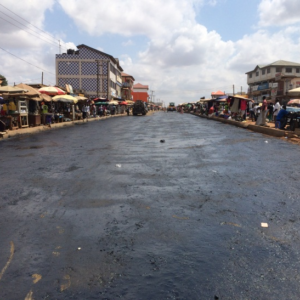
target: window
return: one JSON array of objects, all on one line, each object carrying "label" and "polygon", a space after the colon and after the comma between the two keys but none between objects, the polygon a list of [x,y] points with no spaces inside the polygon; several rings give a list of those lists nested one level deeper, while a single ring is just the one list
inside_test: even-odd
[{"label": "window", "polygon": [[286,73],[292,73],[292,68],[285,68]]},{"label": "window", "polygon": [[256,76],[259,76],[259,71],[257,71],[256,74]]},{"label": "window", "polygon": [[300,73],[300,68],[296,68],[296,73]]},{"label": "window", "polygon": [[265,75],[265,71],[267,70],[263,69],[262,71],[262,75]]},{"label": "window", "polygon": [[249,78],[252,78],[252,73],[250,73],[249,76]]},{"label": "window", "polygon": [[270,71],[270,68],[267,68],[267,72],[269,75]]},{"label": "window", "polygon": [[282,68],[280,67],[276,67],[276,72],[282,72]]}]

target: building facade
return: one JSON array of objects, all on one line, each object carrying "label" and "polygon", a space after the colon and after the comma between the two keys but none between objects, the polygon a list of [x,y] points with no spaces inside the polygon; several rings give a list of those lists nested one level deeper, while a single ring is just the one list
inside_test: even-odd
[{"label": "building facade", "polygon": [[225,96],[225,93],[221,91],[216,91],[218,92],[212,92],[211,94],[211,98],[214,99],[215,99],[221,96]]},{"label": "building facade", "polygon": [[125,73],[121,73],[122,79],[122,98],[125,100],[133,100],[133,96],[132,94],[134,82],[135,81],[134,77],[130,75]]},{"label": "building facade", "polygon": [[119,60],[108,54],[85,45],[79,45],[77,51],[69,50],[65,53],[56,55],[56,85],[63,87],[67,84],[70,84],[73,88],[74,92],[84,94],[90,98],[95,98],[99,97],[108,99],[109,100],[115,99],[120,100],[122,99],[121,91],[122,85],[122,80],[121,73],[123,70],[119,64]]},{"label": "building facade", "polygon": [[133,101],[140,100],[145,101],[143,102],[148,102],[149,100],[149,96],[148,92],[149,88],[148,85],[143,85],[139,83],[138,83],[133,86],[132,96],[133,94]]},{"label": "building facade", "polygon": [[249,97],[257,101],[261,103],[264,96],[274,101],[277,99],[283,104],[289,101],[290,98],[287,94],[289,90],[300,86],[300,64],[298,63],[280,60],[268,65],[257,65],[254,70],[247,72],[247,76],[248,92]]}]

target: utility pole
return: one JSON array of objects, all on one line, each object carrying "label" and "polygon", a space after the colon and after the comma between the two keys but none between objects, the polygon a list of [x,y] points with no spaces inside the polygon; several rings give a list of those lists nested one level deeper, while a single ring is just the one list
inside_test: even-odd
[{"label": "utility pole", "polygon": [[151,92],[151,102],[153,102],[153,95],[154,91],[153,90],[149,91]]},{"label": "utility pole", "polygon": [[233,97],[235,94],[235,86],[233,84]]},{"label": "utility pole", "polygon": [[58,40],[59,44],[59,54],[61,54],[61,47],[60,40]]},{"label": "utility pole", "polygon": [[43,71],[42,73],[41,83],[43,86]]},{"label": "utility pole", "polygon": [[241,87],[241,96],[242,94],[242,85]]},{"label": "utility pole", "polygon": [[99,60],[95,60],[97,64],[97,96],[99,99],[99,74],[100,76],[99,71]]}]

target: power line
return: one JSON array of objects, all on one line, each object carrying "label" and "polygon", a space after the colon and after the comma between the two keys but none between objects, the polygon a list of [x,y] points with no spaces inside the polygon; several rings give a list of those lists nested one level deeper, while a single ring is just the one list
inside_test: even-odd
[{"label": "power line", "polygon": [[30,32],[29,32],[15,24],[14,24],[11,22],[1,17],[0,18],[1,19],[13,25],[14,26],[15,26],[20,29],[40,39],[50,44],[57,46],[57,45],[53,43],[43,39],[40,37]]},{"label": "power line", "polygon": [[[0,4],[0,6],[4,7],[6,9],[16,16],[29,24],[50,37],[57,42],[61,43],[59,39],[57,39],[49,33],[45,31],[30,23],[30,22],[23,18],[19,15],[15,13],[11,10],[6,7],[2,4]],[[29,29],[36,33],[38,32],[33,31],[31,28],[24,24],[16,20],[10,16],[1,11],[0,12],[3,14],[7,16],[13,20],[17,22],[23,26],[25,26]],[[25,31],[25,30],[12,23],[11,23],[5,19],[2,19],[17,27]],[[67,50],[67,48],[63,47],[64,50]],[[56,46],[58,45],[56,44],[55,44]],[[44,38],[43,40],[45,41]],[[40,38],[39,36],[38,38]]]},{"label": "power line", "polygon": [[[39,34],[39,33],[35,31],[31,28],[29,26],[25,25],[17,20],[16,20],[8,15],[1,11],[0,12],[0,13],[4,14],[6,16],[25,27],[37,34]],[[48,41],[52,43],[54,41],[49,39],[50,38],[45,37]],[[5,19],[1,18],[4,20],[10,23],[11,24],[16,26],[15,24],[11,23]],[[19,27],[18,27],[18,28],[22,29]],[[23,28],[22,30],[24,30]]]},{"label": "power line", "polygon": [[2,48],[1,46],[0,49],[1,49],[11,55],[31,65],[47,73],[55,76],[55,74],[41,68],[21,58]]},{"label": "power line", "polygon": [[48,35],[52,38],[56,40],[52,35],[45,31],[32,24],[28,21],[17,14],[6,7],[2,4],[0,4],[0,6],[4,7],[6,9],[18,17],[24,21],[28,23],[32,26]]}]

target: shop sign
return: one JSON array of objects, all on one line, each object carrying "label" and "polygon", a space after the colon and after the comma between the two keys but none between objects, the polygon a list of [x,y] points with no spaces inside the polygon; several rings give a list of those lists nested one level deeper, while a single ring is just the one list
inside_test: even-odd
[{"label": "shop sign", "polygon": [[273,97],[277,95],[277,88],[273,88],[272,90],[271,88],[271,97]]},{"label": "shop sign", "polygon": [[277,88],[278,87],[278,83],[269,83],[270,88]]},{"label": "shop sign", "polygon": [[275,79],[276,81],[281,80],[282,75],[281,71],[280,73],[276,73],[275,75]]},{"label": "shop sign", "polygon": [[258,86],[258,90],[264,90],[269,88],[269,83],[266,83]]},{"label": "shop sign", "polygon": [[252,86],[252,91],[257,91],[259,86],[258,85],[256,86]]}]

